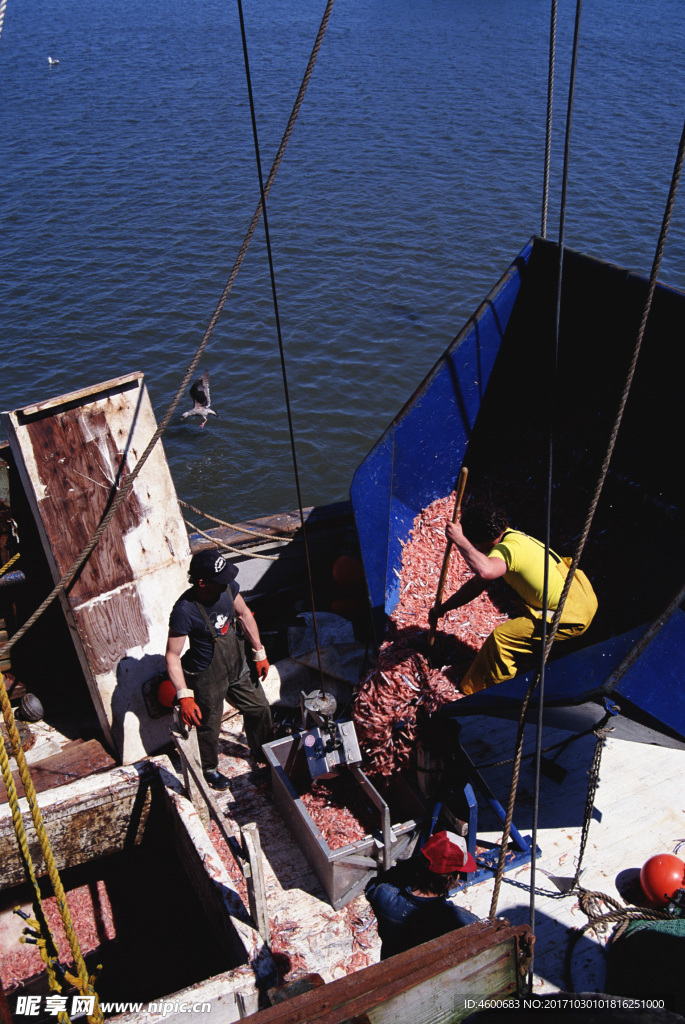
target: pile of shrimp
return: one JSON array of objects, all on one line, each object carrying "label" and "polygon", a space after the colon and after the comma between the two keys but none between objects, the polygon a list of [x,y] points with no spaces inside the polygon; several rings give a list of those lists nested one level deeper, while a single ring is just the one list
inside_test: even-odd
[{"label": "pile of shrimp", "polygon": [[[484,592],[470,603],[448,613],[438,621],[435,644],[431,651],[432,665],[428,657],[429,612],[435,603],[446,546],[445,525],[452,519],[455,498],[454,494],[435,500],[417,516],[403,549],[402,566],[399,574],[399,600],[388,625],[387,638],[381,647],[375,668],[362,682],[355,699],[353,718],[365,760],[365,770],[372,775],[388,776],[414,763],[417,735],[417,713],[430,715],[444,705],[462,697],[458,683],[486,638],[496,626],[509,618],[503,601]],[[474,576],[457,549],[453,545],[442,601]]]}]

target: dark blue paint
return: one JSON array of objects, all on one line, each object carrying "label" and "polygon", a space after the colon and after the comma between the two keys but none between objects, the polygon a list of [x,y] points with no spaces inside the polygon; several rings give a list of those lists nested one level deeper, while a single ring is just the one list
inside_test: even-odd
[{"label": "dark blue paint", "polygon": [[433,500],[450,492],[454,485],[507,324],[521,284],[521,269],[528,260],[533,246],[529,243],[449,347],[413,396],[356,471],[351,486],[351,495],[374,616],[382,624],[383,612],[390,614],[397,602],[402,546],[419,511]]},{"label": "dark blue paint", "polygon": [[678,608],[639,658],[618,683],[615,691],[619,698],[624,697],[644,711],[667,724],[671,728],[685,738],[685,690],[683,686],[683,666],[685,662],[685,612]]}]

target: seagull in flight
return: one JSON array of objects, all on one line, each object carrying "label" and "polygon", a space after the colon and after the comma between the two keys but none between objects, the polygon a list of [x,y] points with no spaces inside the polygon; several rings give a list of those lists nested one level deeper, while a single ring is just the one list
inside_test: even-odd
[{"label": "seagull in flight", "polygon": [[201,430],[207,422],[208,415],[219,416],[210,406],[209,373],[205,370],[201,377],[196,380],[191,386],[189,390],[194,403],[191,409],[182,414],[181,419],[186,419],[187,417],[198,416],[202,419]]},{"label": "seagull in flight", "polygon": [[48,56],[48,62],[52,67],[52,65],[56,65],[60,63],[59,59],[53,58],[50,56]]}]

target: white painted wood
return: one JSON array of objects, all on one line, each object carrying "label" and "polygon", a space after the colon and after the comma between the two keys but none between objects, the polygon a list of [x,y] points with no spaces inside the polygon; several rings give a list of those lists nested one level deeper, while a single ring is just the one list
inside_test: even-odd
[{"label": "white painted wood", "polygon": [[[186,569],[190,555],[188,539],[161,442],[157,443],[134,485],[68,595],[60,599],[103,732],[123,763],[132,763],[168,743],[168,717],[150,718],[142,693],[143,683],[165,670],[164,657],[170,608],[187,583]],[[133,374],[42,403],[1,415],[25,491],[32,508],[54,581],[58,582],[90,538],[114,494],[118,478],[132,471],[156,429],[156,421],[141,374]]]},{"label": "white painted wood", "polygon": [[257,929],[265,942],[269,943],[271,938],[260,839],[257,825],[253,822],[243,826],[241,830],[244,851],[247,863],[245,874],[247,884],[250,912]]}]

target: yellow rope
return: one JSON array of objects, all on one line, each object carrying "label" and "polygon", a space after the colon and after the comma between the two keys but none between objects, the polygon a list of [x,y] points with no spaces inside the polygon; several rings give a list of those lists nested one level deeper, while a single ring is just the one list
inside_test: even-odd
[{"label": "yellow rope", "polygon": [[[34,891],[34,901],[41,905],[40,890],[31,858],[22,816],[19,809],[17,793],[4,740],[0,731],[0,767],[7,794],[16,834],[27,873]],[[55,965],[57,959],[55,953],[48,952],[47,944],[50,940],[52,949],[57,951],[51,934],[48,941],[43,938],[37,943],[40,955],[46,967],[50,989],[59,992],[63,989],[56,976]],[[61,1013],[58,1019],[65,1024],[70,1019]],[[40,935],[40,928],[36,920],[36,930]]]},{"label": "yellow rope", "polygon": [[4,575],[10,568],[20,557],[20,552],[18,552],[6,563],[0,567],[0,576]]},{"label": "yellow rope", "polygon": [[[55,896],[78,975],[75,983],[83,995],[93,995],[95,999],[93,1013],[87,1017],[90,1024],[101,1024],[104,1020],[97,995],[93,989],[74,928],[66,897],[38,804],[35,790],[24,754],[2,673],[0,671],[0,701],[13,753],[18,766],[21,780]],[[32,863],[17,794],[4,742],[0,736],[0,762],[18,842],[24,858],[26,868],[34,888],[39,907],[41,906],[40,891]],[[61,986],[55,975],[46,946],[43,954],[43,946],[39,945],[48,973],[51,987],[61,991]],[[69,1022],[68,1015],[64,1012],[59,1015],[60,1021]],[[51,936],[44,943],[54,942]]]}]

